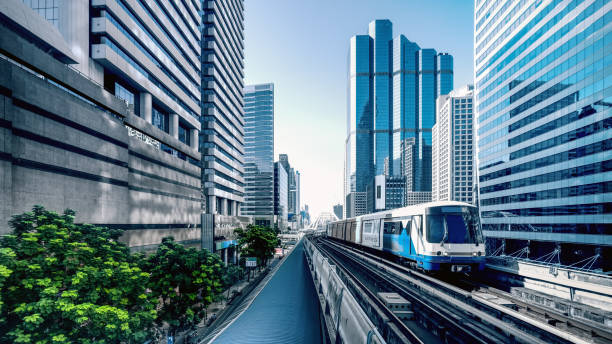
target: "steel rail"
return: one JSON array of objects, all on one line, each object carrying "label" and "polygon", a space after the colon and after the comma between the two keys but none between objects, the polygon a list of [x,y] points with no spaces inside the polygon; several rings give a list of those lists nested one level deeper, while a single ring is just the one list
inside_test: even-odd
[{"label": "steel rail", "polygon": [[347,269],[334,257],[324,248],[319,245],[317,241],[312,241],[313,245],[317,247],[321,251],[327,253],[326,257],[334,262],[335,266],[342,271],[345,276],[350,279],[353,284],[357,287],[356,289],[365,293],[369,301],[375,305],[378,311],[382,312],[400,332],[398,335],[400,341],[406,343],[411,343],[424,344],[424,342],[409,328],[390,310],[378,298],[374,293],[370,290],[351,272]]},{"label": "steel rail", "polygon": [[[520,338],[528,342],[540,339],[519,329],[523,328],[530,329],[534,332],[548,334],[547,341],[554,340],[560,343],[590,343],[585,340],[570,333],[564,332],[548,324],[543,323],[509,308],[497,305],[484,299],[473,297],[471,293],[455,286],[396,263],[387,260],[358,248],[334,241],[326,240],[328,244],[337,246],[341,249],[352,251],[355,255],[359,255],[375,264],[380,264],[384,265],[383,269],[434,295],[446,299],[450,303],[470,314],[487,322],[505,332],[511,337]],[[514,323],[514,327],[490,314],[503,314],[504,319],[510,320]]]}]

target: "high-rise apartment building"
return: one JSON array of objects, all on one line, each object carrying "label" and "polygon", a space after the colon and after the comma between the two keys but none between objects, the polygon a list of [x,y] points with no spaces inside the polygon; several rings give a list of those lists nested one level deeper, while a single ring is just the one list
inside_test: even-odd
[{"label": "high-rise apartment building", "polygon": [[239,216],[245,193],[244,145],[245,125],[243,109],[244,45],[244,0],[218,0],[210,1],[202,0],[202,24],[201,28],[202,44],[202,135],[200,135],[200,151],[202,155],[202,183],[204,198],[203,206],[202,225],[207,238],[215,237],[214,243],[209,241],[203,244],[208,249],[218,251],[224,260],[235,256],[234,246],[236,242],[233,228],[244,227],[249,218]]},{"label": "high-rise apartment building", "polygon": [[484,233],[492,250],[504,244],[506,253],[528,248],[529,258],[536,259],[557,250],[562,264],[572,264],[589,257],[599,255],[596,266],[609,270],[612,238],[612,196],[611,189],[612,109],[612,8],[609,1],[486,1],[476,0],[475,5],[475,99],[478,154],[479,200]]},{"label": "high-rise apartment building", "polygon": [[[370,23],[368,35],[357,35],[350,38],[348,85],[347,134],[345,149],[345,210],[347,218],[367,213],[376,209],[375,176],[386,174],[393,177],[393,186],[402,177],[408,181],[404,198],[410,192],[431,192],[431,130],[435,122],[435,102],[438,95],[449,93],[453,86],[453,61],[451,55],[430,49],[422,49],[402,35],[392,38],[392,23],[387,20],[376,20]],[[404,144],[406,140],[412,140],[410,169],[403,168]],[[394,198],[399,193],[393,192]]]},{"label": "high-rise apartment building", "polygon": [[242,207],[242,215],[252,217],[255,224],[270,227],[274,226],[274,104],[274,84],[251,85],[246,86],[244,90],[245,148],[245,195]]},{"label": "high-rise apartment building", "polygon": [[122,240],[137,251],[154,248],[166,236],[174,236],[177,241],[197,245],[200,241],[200,167],[197,141],[200,128],[200,32],[200,4],[192,2],[96,1],[59,1],[5,0],[0,3],[0,66],[3,110],[0,123],[1,141],[12,143],[0,146],[2,192],[0,198],[0,233],[8,230],[7,222],[11,215],[29,210],[37,203],[58,212],[70,207],[77,212],[75,222],[85,222],[125,230]]},{"label": "high-rise apartment building", "polygon": [[437,101],[437,119],[432,131],[432,201],[445,201],[450,200],[470,203],[474,203],[473,188],[473,103],[473,86],[469,85],[451,92],[447,95],[441,95]]}]

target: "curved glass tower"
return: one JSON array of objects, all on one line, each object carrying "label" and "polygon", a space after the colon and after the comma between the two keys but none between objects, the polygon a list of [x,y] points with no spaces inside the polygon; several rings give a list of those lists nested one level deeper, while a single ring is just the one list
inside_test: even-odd
[{"label": "curved glass tower", "polygon": [[535,259],[555,251],[560,253],[560,263],[569,265],[589,257],[599,257],[594,266],[609,270],[612,239],[612,130],[612,12],[609,1],[596,0],[582,1],[532,1],[506,2],[482,0],[475,2],[475,96],[479,176],[479,198],[484,233],[493,249],[503,244],[507,253],[528,247],[530,259]]}]

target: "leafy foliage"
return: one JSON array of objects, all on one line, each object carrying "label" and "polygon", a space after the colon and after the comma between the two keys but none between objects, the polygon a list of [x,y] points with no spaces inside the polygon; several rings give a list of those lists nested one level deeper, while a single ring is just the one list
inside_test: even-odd
[{"label": "leafy foliage", "polygon": [[223,289],[221,278],[223,271],[223,264],[217,255],[211,254],[205,250],[197,250],[193,248],[187,248],[176,242],[170,237],[163,239],[155,254],[148,258],[145,269],[150,272],[150,280],[149,287],[152,291],[153,295],[161,300],[161,309],[157,320],[160,325],[164,322],[170,325],[170,333],[174,334],[178,331],[191,328],[203,319],[206,308]]},{"label": "leafy foliage", "polygon": [[144,342],[156,316],[155,300],[145,289],[150,276],[139,268],[135,256],[130,255],[128,247],[117,241],[122,232],[89,225],[74,224],[74,211],[66,210],[62,216],[36,205],[32,211],[14,217],[10,222],[13,233],[0,239],[0,342],[23,343],[69,343]]},{"label": "leafy foliage", "polygon": [[240,229],[236,229],[235,232],[238,237],[238,242],[241,254],[244,257],[250,256],[251,257],[257,257],[258,261],[258,265],[266,265],[269,258],[273,257],[274,253],[274,248],[278,246],[280,242],[275,231],[269,228],[255,225],[248,225],[246,230]]},{"label": "leafy foliage", "polygon": [[223,285],[227,290],[227,296],[229,299],[229,293],[230,287],[240,281],[243,275],[244,269],[237,265],[228,265],[224,271],[223,278],[222,276]]}]

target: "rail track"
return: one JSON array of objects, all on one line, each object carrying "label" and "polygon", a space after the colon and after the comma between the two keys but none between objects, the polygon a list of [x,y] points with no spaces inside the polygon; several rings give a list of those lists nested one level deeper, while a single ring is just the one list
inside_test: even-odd
[{"label": "rail track", "polygon": [[[463,280],[459,283],[452,284],[388,260],[365,250],[333,240],[318,238],[312,238],[314,244],[340,267],[347,271],[375,296],[378,291],[391,291],[396,292],[411,302],[418,320],[421,324],[444,342],[469,343],[498,343],[502,342],[523,343],[612,343],[609,332],[604,328],[577,321],[538,306],[527,304],[500,290],[484,286],[469,280]],[[551,325],[558,322],[568,326],[562,330]],[[536,319],[538,314],[542,314],[546,321]],[[566,331],[570,327],[581,331]]]}]

